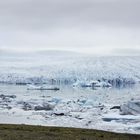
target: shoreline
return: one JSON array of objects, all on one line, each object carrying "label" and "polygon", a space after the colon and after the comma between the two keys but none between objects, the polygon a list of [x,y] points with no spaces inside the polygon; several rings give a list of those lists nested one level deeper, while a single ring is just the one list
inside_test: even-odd
[{"label": "shoreline", "polygon": [[27,140],[25,139],[32,140],[32,139],[39,140],[79,140],[110,140],[108,139],[115,140],[139,140],[140,138],[140,134],[133,134],[121,133],[102,131],[103,130],[87,129],[75,128],[61,127],[43,126],[26,125],[22,124],[21,125],[13,124],[0,124],[0,140]]}]

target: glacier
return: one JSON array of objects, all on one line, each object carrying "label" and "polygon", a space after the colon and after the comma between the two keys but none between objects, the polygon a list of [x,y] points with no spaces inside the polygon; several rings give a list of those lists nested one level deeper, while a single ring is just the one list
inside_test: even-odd
[{"label": "glacier", "polygon": [[112,85],[119,86],[123,84],[134,84],[140,81],[140,56],[100,56],[94,57],[94,56],[72,53],[64,55],[66,52],[57,52],[53,53],[53,50],[50,54],[50,52],[43,53],[23,54],[14,55],[16,54],[0,55],[0,83],[19,84],[55,84],[73,84],[77,82],[77,81],[81,81],[87,83],[95,80],[96,81],[106,82]]}]

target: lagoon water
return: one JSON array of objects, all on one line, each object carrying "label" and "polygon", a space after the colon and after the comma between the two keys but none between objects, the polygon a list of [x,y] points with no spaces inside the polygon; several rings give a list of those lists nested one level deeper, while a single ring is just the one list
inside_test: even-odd
[{"label": "lagoon water", "polygon": [[[27,85],[12,85],[0,84],[0,118],[0,123],[25,124],[49,126],[77,127],[84,128],[100,129],[110,131],[121,132],[136,133],[140,133],[138,129],[137,129],[140,124],[136,121],[138,123],[127,122],[125,125],[124,122],[104,122],[102,118],[107,115],[115,117],[119,117],[119,110],[110,110],[111,107],[115,106],[119,106],[133,99],[140,99],[139,95],[140,91],[139,85],[135,85],[123,88],[96,88],[98,89],[72,87],[72,86],[65,85],[59,86],[60,90],[56,91],[40,90],[42,91],[36,90],[27,90]],[[53,110],[35,110],[30,108],[30,104],[33,107],[43,105],[44,103],[48,103],[57,105]],[[12,99],[7,98],[8,96],[6,95],[14,95],[17,97]],[[86,102],[85,104],[79,106],[79,100],[81,100],[81,103]],[[139,119],[139,116],[133,119]],[[3,94],[6,97],[1,96]],[[57,115],[54,114],[59,114]]]},{"label": "lagoon water", "polygon": [[[0,94],[9,95],[15,95],[20,98],[26,99],[36,99],[38,100],[44,98],[48,98],[53,97],[51,98],[68,99],[72,99],[76,98],[85,97],[89,99],[93,100],[93,102],[97,101],[103,103],[103,102],[107,102],[112,100],[113,102],[114,98],[116,103],[120,102],[124,102],[132,99],[133,98],[138,97],[136,96],[140,91],[140,87],[137,83],[137,85],[130,85],[126,87],[114,88],[116,87],[110,88],[98,88],[94,89],[90,88],[83,88],[73,87],[69,85],[59,85],[56,87],[60,87],[60,90],[56,91],[50,90],[27,90],[27,86],[25,85],[4,84],[3,84],[0,84]],[[122,100],[117,100],[117,98]]]}]

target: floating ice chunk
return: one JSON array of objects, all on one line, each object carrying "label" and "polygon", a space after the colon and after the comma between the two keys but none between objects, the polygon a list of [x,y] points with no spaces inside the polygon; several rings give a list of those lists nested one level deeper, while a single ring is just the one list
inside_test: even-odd
[{"label": "floating ice chunk", "polygon": [[140,115],[140,101],[130,101],[126,104],[121,105],[120,109],[121,113],[121,114],[126,115],[130,115],[128,114],[133,115]]},{"label": "floating ice chunk", "polygon": [[101,87],[101,83],[98,81],[92,81],[90,82],[92,86],[93,87]]},{"label": "floating ice chunk", "polygon": [[50,87],[42,86],[32,85],[28,85],[27,90],[61,90],[59,88],[55,87],[54,87],[48,86]]},{"label": "floating ice chunk", "polygon": [[111,87],[113,86],[109,83],[104,81],[101,82],[97,81],[92,81],[91,85],[93,86],[91,87]]},{"label": "floating ice chunk", "polygon": [[77,81],[77,82],[73,84],[73,87],[92,87],[91,83],[86,82],[82,81]]},{"label": "floating ice chunk", "polygon": [[88,99],[83,106],[92,108],[94,105],[94,101],[89,99]]},{"label": "floating ice chunk", "polygon": [[111,114],[103,115],[102,120],[108,122],[114,121],[124,123],[130,122],[134,123],[136,121],[140,122],[140,120],[139,116],[129,115],[121,116],[123,115],[118,115],[114,113]]},{"label": "floating ice chunk", "polygon": [[91,88],[98,87],[111,87],[113,86],[109,83],[104,81],[98,82],[100,81],[89,81],[91,82],[85,81],[86,82],[82,81],[78,81],[72,85],[74,86],[72,87],[93,87]]},{"label": "floating ice chunk", "polygon": [[79,105],[84,105],[86,103],[87,99],[78,99],[77,102]]},{"label": "floating ice chunk", "polygon": [[106,82],[102,82],[100,83],[102,87],[112,87],[112,85],[110,83]]},{"label": "floating ice chunk", "polygon": [[57,98],[51,98],[53,99],[49,102],[55,102],[53,103],[57,104],[62,100]]},{"label": "floating ice chunk", "polygon": [[34,110],[38,111],[41,110],[47,110],[45,111],[49,110],[53,110],[54,106],[50,104],[46,103],[41,104],[43,105],[39,105],[35,106]]},{"label": "floating ice chunk", "polygon": [[17,105],[21,105],[21,108],[25,111],[33,110],[38,111],[45,110],[43,111],[54,110],[52,109],[56,106],[55,105],[47,102],[40,103],[38,102],[34,102],[26,101],[27,102],[24,101],[20,101],[20,103],[19,101]]}]

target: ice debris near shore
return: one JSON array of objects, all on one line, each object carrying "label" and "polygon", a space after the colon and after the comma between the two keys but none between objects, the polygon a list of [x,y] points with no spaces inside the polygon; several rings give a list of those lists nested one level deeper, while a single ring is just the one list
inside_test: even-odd
[{"label": "ice debris near shore", "polygon": [[15,100],[16,96],[14,95],[7,95],[1,94],[0,97],[0,108],[5,109],[12,109],[12,105],[11,107],[12,104],[10,104],[14,101],[12,100]]},{"label": "ice debris near shore", "polygon": [[[74,113],[75,115],[76,111],[78,114],[84,112],[86,112],[91,109],[97,109],[101,111],[103,106],[103,105],[100,104],[89,99],[83,97],[76,99],[66,99],[64,100],[56,98],[43,99],[39,100],[28,100],[23,99],[23,100],[16,98],[16,96],[12,95],[2,95],[4,94],[0,95],[0,107],[3,109],[9,109],[16,108],[26,111],[36,111],[34,112],[40,111],[44,111],[50,115],[59,115],[68,116],[70,117]],[[51,110],[51,114],[50,113]]]},{"label": "ice debris near shore", "polygon": [[140,100],[132,100],[130,101],[129,101],[126,103],[120,106],[115,106],[109,109],[111,109],[120,110],[120,114],[113,113],[113,112],[108,114],[104,114],[102,118],[103,121],[108,122],[112,122],[110,123],[114,122],[119,123],[131,125],[130,124],[140,123]]},{"label": "ice debris near shore", "polygon": [[[14,118],[14,122],[15,122],[16,118],[20,120],[20,124],[21,123],[28,121],[29,125],[32,122],[30,121],[37,122],[37,124],[48,125],[72,127],[93,128],[108,130],[113,131],[111,130],[122,132],[131,132],[131,130],[137,132],[139,132],[140,131],[136,129],[136,123],[140,124],[140,122],[139,115],[135,116],[136,115],[120,115],[119,112],[119,108],[118,106],[112,107],[112,105],[101,102],[88,98],[85,96],[80,96],[76,98],[66,99],[67,98],[62,98],[42,97],[37,99],[35,98],[19,98],[17,94],[17,98],[15,95],[7,95],[1,94],[0,97],[0,105],[1,115],[3,115],[3,113],[7,113],[8,118]],[[120,128],[119,126],[121,126],[121,130]],[[129,129],[130,127],[131,129],[130,131]],[[109,109],[112,108],[114,109]]]},{"label": "ice debris near shore", "polygon": [[120,110],[122,115],[140,115],[140,100],[136,100],[132,101],[128,101],[127,103],[120,106]]}]

